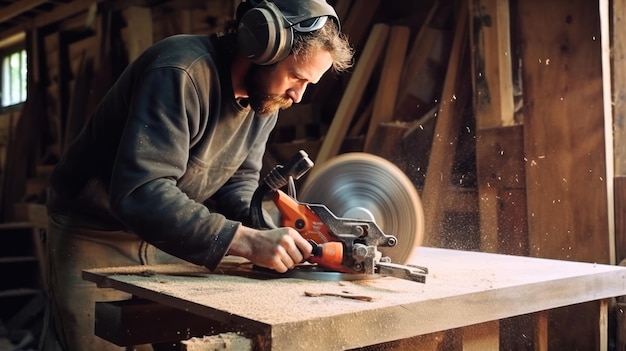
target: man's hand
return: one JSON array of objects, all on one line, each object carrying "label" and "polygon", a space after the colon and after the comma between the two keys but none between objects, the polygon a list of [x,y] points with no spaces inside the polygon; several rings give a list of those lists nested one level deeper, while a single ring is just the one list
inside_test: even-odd
[{"label": "man's hand", "polygon": [[256,230],[241,225],[234,237],[228,252],[228,254],[246,258],[256,265],[275,270],[278,272],[283,273],[292,268],[297,264],[302,262],[310,257],[312,249],[310,243],[301,236],[295,229],[285,227],[267,230]]}]

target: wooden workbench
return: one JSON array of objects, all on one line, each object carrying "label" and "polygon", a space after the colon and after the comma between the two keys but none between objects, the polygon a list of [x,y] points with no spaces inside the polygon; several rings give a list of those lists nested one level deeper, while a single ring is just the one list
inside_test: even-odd
[{"label": "wooden workbench", "polygon": [[[429,268],[429,273],[424,284],[389,277],[355,281],[325,281],[290,278],[249,277],[227,274],[212,274],[203,268],[195,266],[146,266],[84,270],[83,279],[95,282],[101,287],[112,287],[152,301],[223,323],[236,331],[259,335],[265,343],[262,347],[274,350],[336,350],[356,348],[458,328],[475,328],[482,325],[491,327],[480,329],[474,338],[470,333],[463,334],[464,349],[498,349],[497,320],[595,300],[600,300],[599,349],[607,350],[607,298],[626,295],[626,267],[421,247],[411,263]],[[304,293],[340,293],[370,297],[372,301],[329,296],[310,297]],[[232,263],[222,271],[233,271]]]}]

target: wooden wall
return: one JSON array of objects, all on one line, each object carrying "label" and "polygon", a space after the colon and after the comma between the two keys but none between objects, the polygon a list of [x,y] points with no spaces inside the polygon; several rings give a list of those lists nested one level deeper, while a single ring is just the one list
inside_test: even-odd
[{"label": "wooden wall", "polygon": [[[338,0],[334,2],[357,52],[354,70],[340,77],[328,76],[307,94],[304,104],[284,114],[270,146],[270,162],[282,162],[301,147],[323,160],[348,150],[367,151],[390,158],[412,178],[425,203],[428,245],[610,264],[614,255],[618,262],[626,257],[626,162],[624,142],[624,90],[625,26],[623,18],[626,0],[611,0],[613,84],[613,116],[606,116],[605,55],[601,43],[600,1],[574,0],[510,0],[368,1],[368,6],[357,6],[358,1]],[[176,33],[213,33],[232,14],[238,1],[187,1],[165,1],[152,8],[131,7],[115,8],[84,6],[61,21],[47,22],[34,30],[32,52],[39,53],[37,67],[30,80],[45,91],[46,127],[50,130],[39,155],[42,164],[53,164],[121,68],[154,41]],[[551,320],[551,343],[571,349],[586,349],[594,339],[589,323],[595,323],[595,318],[584,305],[579,309],[557,311]],[[615,133],[615,155],[606,155],[606,121],[612,121]],[[615,209],[610,207],[611,176],[605,172],[615,162]],[[0,153],[9,126],[0,115]],[[578,330],[566,322],[574,314],[581,322]],[[615,214],[615,242],[611,241],[613,209]],[[522,321],[513,321],[511,331],[526,324]]]}]

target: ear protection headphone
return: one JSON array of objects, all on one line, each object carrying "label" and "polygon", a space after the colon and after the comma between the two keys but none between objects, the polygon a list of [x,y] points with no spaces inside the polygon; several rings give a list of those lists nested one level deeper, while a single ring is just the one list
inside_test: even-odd
[{"label": "ear protection headphone", "polygon": [[339,20],[335,11],[325,0],[279,0],[267,1],[247,0],[240,4],[237,13],[239,18],[240,12],[244,12],[239,21],[237,38],[240,51],[257,65],[270,65],[285,59],[291,51],[294,35],[294,31],[303,33],[316,31],[323,27],[330,15],[339,25]]}]

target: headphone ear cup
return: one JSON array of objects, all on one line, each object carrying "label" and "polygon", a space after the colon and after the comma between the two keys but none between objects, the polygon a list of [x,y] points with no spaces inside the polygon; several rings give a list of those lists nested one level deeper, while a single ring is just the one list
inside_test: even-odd
[{"label": "headphone ear cup", "polygon": [[248,11],[241,18],[238,29],[238,40],[239,48],[244,55],[252,60],[255,64],[262,65],[267,65],[275,63],[287,57],[290,52],[293,39],[293,33],[291,28],[285,28],[283,24],[282,14],[272,3],[265,1],[264,2]]}]

